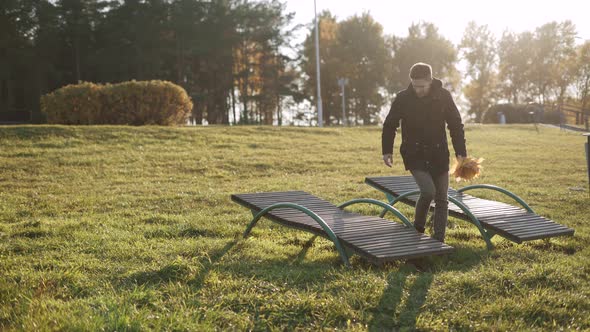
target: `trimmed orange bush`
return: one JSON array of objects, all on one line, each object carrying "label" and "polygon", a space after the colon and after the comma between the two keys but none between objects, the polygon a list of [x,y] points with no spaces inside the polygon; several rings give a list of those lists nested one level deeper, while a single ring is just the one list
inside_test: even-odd
[{"label": "trimmed orange bush", "polygon": [[74,124],[78,125],[89,124],[152,125],[180,125],[185,124],[190,113],[193,105],[185,90],[179,86],[167,81],[130,81],[117,84],[108,84],[104,85],[89,83],[84,83],[66,86],[41,97],[41,109],[47,116],[48,123],[55,124]]},{"label": "trimmed orange bush", "polygon": [[41,97],[41,111],[46,114],[48,123],[59,124],[69,124],[82,125],[95,124],[101,116],[102,107],[101,102],[102,85],[84,82],[79,84],[65,86]]}]

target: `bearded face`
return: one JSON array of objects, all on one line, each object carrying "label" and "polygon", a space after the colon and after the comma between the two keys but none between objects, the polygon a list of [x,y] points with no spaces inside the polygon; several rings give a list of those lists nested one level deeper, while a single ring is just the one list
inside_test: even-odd
[{"label": "bearded face", "polygon": [[412,79],[411,81],[413,89],[418,97],[421,98],[428,95],[429,94],[432,83],[432,79]]}]

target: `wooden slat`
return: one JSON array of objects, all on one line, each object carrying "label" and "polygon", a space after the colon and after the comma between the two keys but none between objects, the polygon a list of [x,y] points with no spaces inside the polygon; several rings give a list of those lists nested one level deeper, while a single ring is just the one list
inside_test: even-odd
[{"label": "wooden slat", "polygon": [[422,237],[414,235],[412,236],[407,236],[404,238],[390,238],[388,239],[384,238],[372,240],[368,239],[362,240],[364,241],[354,240],[354,244],[358,246],[362,246],[363,248],[370,249],[381,247],[386,243],[389,248],[406,247],[416,245],[422,243],[434,243],[435,241],[428,237]]},{"label": "wooden slat", "polygon": [[403,249],[399,249],[394,252],[389,249],[378,249],[368,250],[368,252],[373,255],[381,255],[402,256],[402,257],[408,254],[414,254],[422,252],[423,253],[428,253],[435,249],[440,248],[440,242],[438,243],[434,243],[431,245],[419,246],[411,247],[407,247]]},{"label": "wooden slat", "polygon": [[569,234],[572,232],[568,230],[559,230],[561,231],[556,230],[549,233],[547,232],[534,232],[523,234],[519,234],[519,237],[524,239],[537,238],[545,238],[552,235],[556,233],[559,234]]},{"label": "wooden slat", "polygon": [[[396,245],[401,244],[406,245],[417,242],[421,237],[414,235],[406,235],[406,236],[394,238],[393,236],[389,237],[376,237],[372,238],[368,237],[360,238],[354,238],[342,237],[342,239],[359,247],[367,248],[384,243],[394,244]],[[425,238],[429,241],[433,240],[428,237]]]},{"label": "wooden slat", "polygon": [[485,220],[485,221],[490,223],[499,222],[506,220],[508,220],[525,216],[528,212],[524,211],[520,211],[522,212],[516,213],[505,214],[489,215],[484,216],[477,218],[480,220]]},{"label": "wooden slat", "polygon": [[[352,227],[356,225],[359,225],[366,229],[366,223],[371,222],[375,225],[378,224],[389,224],[393,222],[382,219],[375,217],[368,217],[364,219],[359,219],[357,218],[349,220],[340,218],[339,217],[335,218],[329,215],[320,215],[325,222],[329,225],[334,225],[338,226],[338,224],[345,224]],[[315,223],[311,217],[303,213],[297,215],[287,215],[285,218],[291,221],[296,222],[302,222],[310,220]],[[282,218],[285,217],[281,214],[273,214],[271,210],[271,214]]]},{"label": "wooden slat", "polygon": [[521,228],[513,229],[509,230],[510,232],[520,236],[522,235],[533,234],[542,234],[540,233],[546,234],[550,234],[553,232],[559,232],[565,230],[567,230],[567,228],[551,226],[544,226],[542,227],[535,227]]},{"label": "wooden slat", "polygon": [[433,249],[440,248],[440,243],[432,242],[425,242],[420,244],[408,245],[401,247],[392,247],[388,246],[372,247],[367,249],[367,251],[374,255],[386,254],[397,255],[403,255],[407,253],[413,253],[423,251],[428,252]]},{"label": "wooden slat", "polygon": [[555,236],[556,234],[560,236],[570,236],[574,234],[574,230],[572,229],[569,229],[561,231],[551,234],[546,234],[548,233],[540,234],[534,234],[522,236],[523,240],[526,241],[541,239],[545,239],[546,238]]},{"label": "wooden slat", "polygon": [[341,229],[337,227],[332,228],[335,233],[340,237],[340,236],[344,237],[345,236],[349,237],[354,235],[357,234],[361,235],[368,234],[378,234],[381,232],[385,232],[390,230],[394,228],[389,225],[378,225],[380,226],[375,226],[370,228],[370,230],[365,228],[364,229],[350,228],[346,227],[346,229]]},{"label": "wooden slat", "polygon": [[244,198],[248,201],[254,204],[260,203],[279,202],[283,201],[288,202],[292,202],[297,201],[311,203],[322,203],[330,206],[329,202],[323,201],[324,200],[315,199],[312,197],[305,197],[289,196],[285,197],[281,196],[282,197],[262,197],[254,199],[252,198]]},{"label": "wooden slat", "polygon": [[498,229],[497,232],[502,232],[511,234],[518,237],[525,235],[532,232],[539,233],[539,232],[544,233],[550,234],[553,232],[560,231],[565,229],[567,228],[549,227],[546,227],[542,228],[521,228],[505,230],[506,229]]},{"label": "wooden slat", "polygon": [[392,232],[389,234],[366,234],[363,236],[361,235],[353,237],[342,237],[342,238],[353,242],[358,245],[369,245],[373,243],[385,241],[394,242],[398,241],[400,242],[412,238],[419,238],[415,232],[411,233],[401,234],[403,233],[396,233]]},{"label": "wooden slat", "polygon": [[559,228],[563,227],[554,223],[547,222],[543,223],[527,222],[521,222],[515,221],[514,223],[504,224],[499,226],[494,224],[493,226],[507,231],[514,230],[538,229],[553,228]]},{"label": "wooden slat", "polygon": [[487,219],[483,218],[479,219],[486,223],[492,225],[498,225],[500,226],[504,224],[506,225],[510,224],[521,223],[547,223],[556,224],[548,219],[537,217],[539,216],[533,216],[525,214],[521,214],[519,215],[508,215],[501,218],[496,218],[492,220]]}]

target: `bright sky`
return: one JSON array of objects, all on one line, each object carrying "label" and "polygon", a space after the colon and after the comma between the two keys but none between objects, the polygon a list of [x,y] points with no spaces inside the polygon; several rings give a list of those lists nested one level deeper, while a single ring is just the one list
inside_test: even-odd
[{"label": "bright sky", "polygon": [[[417,23],[421,21],[432,22],[438,27],[441,34],[455,44],[459,44],[468,22],[472,20],[480,25],[487,24],[490,29],[499,39],[506,28],[514,32],[531,31],[546,23],[553,21],[561,22],[569,19],[575,24],[581,41],[590,39],[590,1],[586,0],[490,0],[486,1],[474,0],[421,0],[417,1],[367,0],[354,1],[338,0],[317,0],[317,9],[318,13],[325,9],[329,10],[341,20],[358,13],[368,11],[377,21],[383,25],[385,33],[392,34],[401,37],[407,36],[407,29],[413,22]],[[314,0],[287,0],[287,11],[296,13],[295,22],[303,24],[312,22],[314,17]]]}]

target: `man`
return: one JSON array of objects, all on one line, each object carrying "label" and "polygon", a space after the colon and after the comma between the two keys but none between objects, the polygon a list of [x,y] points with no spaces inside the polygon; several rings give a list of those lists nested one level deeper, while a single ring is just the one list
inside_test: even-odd
[{"label": "man", "polygon": [[400,150],[406,170],[410,171],[420,189],[421,193],[416,205],[414,226],[419,232],[424,233],[427,215],[431,202],[435,200],[434,223],[434,238],[444,243],[448,214],[448,203],[447,194],[449,183],[449,155],[445,125],[447,123],[456,157],[463,157],[467,156],[462,119],[449,91],[443,88],[440,80],[432,77],[432,69],[430,65],[423,63],[417,63],[410,68],[410,77],[411,83],[408,88],[399,92],[396,96],[389,113],[384,123],[382,137],[382,147],[383,161],[388,167],[392,166],[393,159],[392,155],[395,136],[401,120],[402,132],[402,142]]}]

